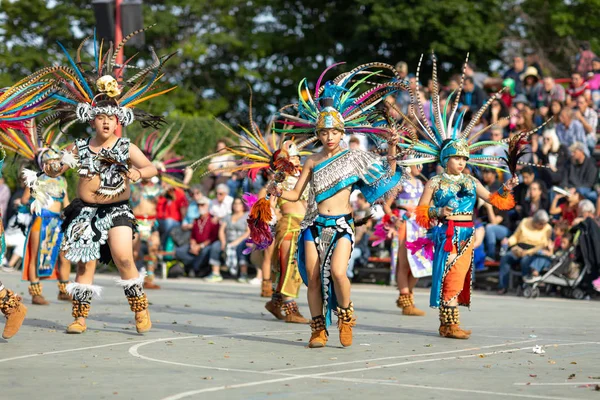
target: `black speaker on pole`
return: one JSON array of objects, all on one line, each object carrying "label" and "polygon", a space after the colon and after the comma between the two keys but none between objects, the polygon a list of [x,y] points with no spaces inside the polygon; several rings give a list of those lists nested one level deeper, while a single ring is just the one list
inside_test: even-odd
[{"label": "black speaker on pole", "polygon": [[[142,6],[142,0],[123,0],[121,4],[121,24],[123,35],[124,37],[135,31],[144,28]],[[145,44],[145,33],[143,32],[136,35],[127,42],[127,45],[131,45],[139,48]]]},{"label": "black speaker on pole", "polygon": [[93,0],[92,4],[94,11],[96,22],[96,33],[99,43],[102,38],[107,45],[109,41],[114,41],[115,27],[115,5],[114,0]]}]

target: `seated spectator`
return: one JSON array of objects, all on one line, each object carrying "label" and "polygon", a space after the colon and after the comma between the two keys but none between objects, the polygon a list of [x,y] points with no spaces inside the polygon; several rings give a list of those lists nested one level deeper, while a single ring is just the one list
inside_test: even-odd
[{"label": "seated spectator", "polygon": [[224,184],[219,184],[216,188],[216,198],[210,201],[210,213],[214,216],[220,220],[231,214],[233,198],[229,193],[229,187]]},{"label": "seated spectator", "polygon": [[530,186],[525,197],[519,207],[518,216],[519,219],[524,219],[528,217],[532,217],[538,210],[544,210],[548,213],[550,204],[547,188],[544,183],[536,179]]},{"label": "seated spectator", "polygon": [[[488,146],[482,149],[482,155],[493,156],[504,156],[507,149],[508,151],[508,146],[505,144],[500,144],[498,145]],[[499,127],[495,127],[490,129],[491,133],[491,141],[501,141],[504,137],[504,132],[503,128]]]},{"label": "seated spectator", "polygon": [[563,187],[576,187],[580,193],[587,198],[595,202],[598,198],[597,192],[593,188],[598,179],[598,170],[594,159],[586,155],[585,150],[588,148],[582,143],[575,143],[569,148],[571,155],[571,162],[568,168],[567,173],[562,183]]},{"label": "seated spectator", "polygon": [[219,173],[211,172],[217,169],[220,169],[235,165],[234,157],[231,155],[225,154],[227,145],[226,140],[221,139],[216,142],[216,153],[219,153],[212,158],[208,164],[208,169],[209,173],[203,178],[201,184],[203,188],[203,193],[208,194],[220,184],[227,184],[233,174],[230,172],[223,172]]},{"label": "seated spectator", "polygon": [[566,99],[566,94],[565,90],[563,86],[556,83],[553,77],[549,76],[545,76],[543,80],[543,85],[539,86],[535,99],[533,103],[535,107],[539,108],[544,107],[550,108],[553,101],[563,104]]},{"label": "seated spectator", "polygon": [[554,240],[554,248],[557,249],[561,247],[561,242],[562,238],[566,235],[569,230],[569,225],[567,221],[562,220],[554,224],[553,232]]},{"label": "seated spectator", "polygon": [[592,154],[597,142],[597,137],[596,135],[598,123],[598,113],[588,106],[588,101],[583,96],[579,96],[576,101],[577,106],[574,110],[573,114],[575,119],[582,123],[586,136],[586,141],[583,143],[587,145],[590,154]]},{"label": "seated spectator", "polygon": [[577,216],[577,209],[579,202],[583,199],[583,195],[574,188],[568,189],[569,195],[567,196],[560,194],[556,194],[554,198],[550,207],[550,215],[559,215],[559,221],[562,220],[567,221],[570,227]]},{"label": "seated spectator", "polygon": [[507,254],[503,256],[500,262],[499,281],[499,287],[498,294],[506,294],[511,266],[520,263],[523,277],[526,277],[530,272],[532,276],[538,276],[541,270],[550,266],[551,262],[549,258],[552,254],[550,251],[551,243],[552,228],[549,223],[549,217],[547,212],[543,210],[538,210],[533,217],[527,218],[521,221],[514,234],[507,239],[510,250]]},{"label": "seated spectator", "polygon": [[[199,217],[192,222],[191,234],[189,244],[178,247],[175,249],[176,258],[184,263],[186,274],[193,270],[196,277],[205,276],[209,265],[210,256],[219,257],[219,250],[214,250],[211,244],[218,242],[219,226],[218,220],[209,214],[209,202],[208,198],[204,197],[198,200],[198,207]],[[216,254],[211,254],[211,251],[216,252]]]},{"label": "seated spectator", "polygon": [[466,77],[463,86],[463,90],[461,94],[460,101],[463,105],[461,109],[470,111],[473,115],[484,105],[488,98],[488,97],[484,90],[480,86],[475,85],[474,81],[472,77]]},{"label": "seated spectator", "polygon": [[175,227],[180,226],[187,209],[187,198],[183,189],[172,186],[163,181],[162,186],[164,190],[164,194],[158,197],[156,217],[159,224],[159,230],[161,237],[161,244],[164,248],[171,231]]},{"label": "seated spectator", "polygon": [[588,74],[588,85],[591,91],[592,103],[595,109],[598,109],[600,106],[600,57],[595,57],[592,62],[593,67],[593,71]]},{"label": "seated spectator", "polygon": [[485,250],[488,260],[492,261],[496,261],[496,248],[498,243],[509,236],[514,229],[514,223],[509,211],[507,210],[498,210],[488,203],[484,203],[483,208],[487,217],[488,222],[485,226]]},{"label": "seated spectator", "polygon": [[[508,106],[499,98],[495,98],[492,102],[490,106],[486,111],[483,116],[486,122],[486,125],[490,125],[495,124],[494,129],[499,129],[502,131],[508,127],[509,122],[508,118],[510,115]],[[480,137],[479,141],[480,140],[486,140],[485,134]]]},{"label": "seated spectator", "polygon": [[521,182],[515,187],[513,191],[516,207],[517,214],[520,212],[520,205],[524,204],[526,196],[530,186],[535,179],[535,174],[533,168],[530,166],[526,166],[521,169]]},{"label": "seated spectator", "polygon": [[190,195],[190,199],[189,204],[182,222],[182,230],[191,230],[193,222],[200,216],[199,208],[200,200],[204,201],[205,198],[207,202],[211,201],[205,197],[201,190],[201,185],[193,185],[190,189],[189,193]]},{"label": "seated spectator", "polygon": [[[585,143],[587,140],[585,131],[580,121],[573,119],[573,112],[570,108],[565,108],[560,112],[559,119],[560,122],[556,125],[556,132],[560,142],[566,146],[569,147],[576,142]],[[589,150],[586,145],[585,150],[586,155],[589,155]]]},{"label": "seated spectator", "polygon": [[543,85],[539,82],[540,78],[537,69],[532,66],[528,66],[522,76],[523,89],[523,93],[526,97],[529,102],[535,106],[537,98],[537,95]]},{"label": "seated spectator", "polygon": [[561,185],[566,175],[568,169],[570,156],[568,148],[560,142],[555,129],[546,129],[542,136],[542,144],[538,148],[535,161],[542,165],[547,166],[547,168],[540,168],[538,171],[540,179],[545,183],[548,188],[555,186]]},{"label": "seated spectator", "polygon": [[489,168],[482,168],[482,183],[485,188],[492,194],[501,188],[502,184],[498,179],[498,175],[495,169]]},{"label": "seated spectator", "polygon": [[[262,277],[255,278],[251,281],[248,280],[248,267],[249,261],[248,256],[242,252],[247,248],[246,241],[250,234],[250,232],[247,222],[248,213],[245,210],[245,206],[241,198],[236,198],[233,202],[231,208],[231,213],[221,220],[219,231],[219,240],[212,244],[211,256],[209,262],[213,271],[205,280],[212,282],[219,282],[223,279],[220,273],[220,268],[222,264],[222,258],[225,258],[225,264],[232,276],[237,276],[239,270],[239,276],[238,281],[244,283],[261,284]],[[225,257],[217,256],[225,252]]]},{"label": "seated spectator", "polygon": [[588,84],[583,77],[587,76],[577,72],[571,73],[571,83],[569,88],[567,91],[567,96],[566,105],[573,107],[576,99],[581,96],[590,102],[591,98],[591,91]]}]

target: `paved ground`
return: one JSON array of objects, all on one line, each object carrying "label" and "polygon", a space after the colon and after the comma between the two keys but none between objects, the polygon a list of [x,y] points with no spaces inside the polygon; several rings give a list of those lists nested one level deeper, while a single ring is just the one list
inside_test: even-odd
[{"label": "paved ground", "polygon": [[[469,341],[441,339],[437,334],[437,313],[432,309],[425,318],[402,317],[395,305],[395,291],[388,287],[358,286],[352,289],[358,320],[354,346],[345,349],[340,346],[334,325],[328,348],[312,350],[306,349],[309,327],[282,323],[265,314],[258,288],[235,284],[210,284],[181,280],[164,283],[164,289],[150,293],[154,330],[147,335],[137,335],[123,292],[114,286],[111,277],[101,276],[96,281],[105,287],[104,299],[94,302],[87,334],[65,335],[64,328],[70,321],[70,305],[53,300],[50,306],[30,306],[28,317],[19,335],[8,341],[0,340],[0,398],[29,400],[74,398],[97,399],[306,399],[310,398],[363,399],[376,396],[382,399],[492,399],[499,398],[566,399],[600,399],[600,393],[594,390],[600,382],[600,302],[547,299],[528,300],[522,298],[475,295],[473,311],[463,313],[463,325],[475,331]],[[26,286],[13,274],[0,273],[0,278],[6,285],[22,293],[29,304]],[[55,299],[56,286],[49,282],[44,290],[49,299]],[[418,305],[425,306],[428,294],[424,291],[416,293]],[[545,354],[539,355],[532,352],[534,345],[544,346]],[[304,291],[300,302],[301,310],[307,313]]]}]

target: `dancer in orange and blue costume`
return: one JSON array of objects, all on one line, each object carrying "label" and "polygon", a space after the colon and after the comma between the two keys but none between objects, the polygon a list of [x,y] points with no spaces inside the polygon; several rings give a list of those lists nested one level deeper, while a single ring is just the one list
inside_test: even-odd
[{"label": "dancer in orange and blue costume", "polygon": [[[437,78],[436,61],[434,55],[433,64],[434,89],[432,95],[433,124],[429,123],[423,112],[423,105],[411,89],[411,96],[417,122],[405,143],[399,143],[400,147],[409,149],[418,157],[406,163],[414,165],[431,162],[438,163],[444,168],[444,172],[432,178],[426,185],[416,210],[417,223],[428,230],[428,240],[422,241],[422,246],[434,247],[426,253],[433,254],[433,270],[430,306],[440,310],[440,323],[439,334],[445,338],[468,339],[472,331],[460,329],[458,305],[470,307],[471,302],[471,285],[473,269],[474,222],[473,211],[478,197],[502,210],[513,208],[515,203],[511,191],[518,182],[516,167],[527,138],[533,131],[520,133],[505,143],[507,147],[506,158],[477,154],[482,148],[503,144],[503,142],[477,140],[489,127],[472,134],[473,129],[483,113],[500,93],[492,97],[472,118],[463,129],[464,110],[458,113],[461,84],[456,95],[452,94],[447,100],[445,109],[441,111]],[[463,173],[467,165],[492,167],[510,173],[514,176],[504,184],[497,193],[489,193],[473,175]],[[448,105],[452,105],[448,116]]]}]

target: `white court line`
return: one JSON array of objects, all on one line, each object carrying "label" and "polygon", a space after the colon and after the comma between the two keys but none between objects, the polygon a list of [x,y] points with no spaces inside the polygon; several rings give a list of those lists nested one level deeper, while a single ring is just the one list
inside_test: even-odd
[{"label": "white court line", "polygon": [[184,336],[156,339],[145,339],[132,341],[112,343],[94,346],[45,352],[36,353],[2,359],[0,359],[0,363],[22,359],[30,358],[48,355],[52,355],[80,351],[88,350],[107,347],[125,345],[135,343],[142,343],[146,342],[150,343],[173,340],[190,339],[199,339],[219,337],[229,337],[253,335],[264,335],[268,336],[270,334],[289,334],[304,333],[304,331],[261,331],[259,332],[234,333],[207,335],[200,335]]},{"label": "white court line", "polygon": [[274,379],[251,382],[246,383],[215,387],[196,390],[179,393],[171,396],[166,397],[160,400],[178,400],[195,395],[204,393],[209,392],[214,392],[229,389],[233,389],[256,386],[266,384],[282,382],[296,380],[304,378],[303,376],[296,376],[292,377],[289,377]]},{"label": "white court line", "polygon": [[13,357],[2,359],[0,359],[0,363],[5,362],[28,358],[65,353],[88,350],[107,347],[124,345],[128,344],[130,345],[133,343],[146,341],[144,340],[138,340],[136,341],[132,341],[112,343],[94,346],[79,348],[70,349],[53,351],[47,352],[43,352]]},{"label": "white court line", "polygon": [[550,383],[540,383],[536,382],[520,383],[514,383],[514,385],[519,386],[563,386],[584,385],[600,385],[600,381],[596,382],[578,382]]},{"label": "white court line", "polygon": [[[378,384],[383,385],[419,389],[444,391],[468,393],[506,397],[513,397],[537,399],[558,400],[579,400],[574,398],[558,397],[539,395],[535,395],[501,392],[497,392],[473,389],[463,389],[457,388],[439,387],[426,385],[404,384],[391,381],[368,379],[356,379],[348,378],[328,377],[327,380],[333,380],[350,382],[355,383]],[[316,377],[313,379],[320,379],[322,378]]]},{"label": "white court line", "polygon": [[298,370],[344,365],[358,363],[364,363],[368,362],[390,360],[404,358],[426,357],[436,355],[459,353],[460,352],[474,351],[493,348],[526,343],[537,341],[537,339],[532,339],[523,341],[492,345],[446,351],[404,355],[398,356],[392,356],[368,359],[355,360],[343,362],[332,363],[324,365],[322,364],[310,366],[281,369],[277,370],[277,372],[286,372]]},{"label": "white court line", "polygon": [[[203,393],[246,387],[256,386],[264,384],[288,381],[306,378],[315,379],[319,379],[323,378],[335,380],[340,378],[330,376],[330,375],[351,373],[356,372],[363,372],[369,370],[388,368],[405,365],[433,362],[440,361],[455,360],[479,357],[482,353],[462,356],[447,357],[434,359],[416,360],[404,362],[345,370],[325,372],[321,373],[301,375],[292,375],[277,379],[257,381],[241,384],[215,387],[183,392],[161,399],[164,400],[179,400],[191,396]],[[471,392],[481,394],[490,394],[508,397],[522,397],[553,400],[577,400],[575,399],[567,399],[563,397],[557,397],[491,392],[467,389],[440,388],[431,386],[424,386],[405,384],[397,384],[397,386],[414,387],[414,388],[432,390],[445,390],[465,392]],[[523,347],[521,348],[515,348],[498,351],[483,353],[485,356],[501,354],[526,350],[530,350],[532,347]],[[595,342],[578,342],[580,343],[558,344],[551,346],[569,346],[591,344],[598,344]],[[251,371],[268,375],[285,375],[287,374],[276,371]],[[135,346],[140,347],[140,345]]]}]

